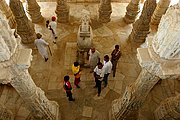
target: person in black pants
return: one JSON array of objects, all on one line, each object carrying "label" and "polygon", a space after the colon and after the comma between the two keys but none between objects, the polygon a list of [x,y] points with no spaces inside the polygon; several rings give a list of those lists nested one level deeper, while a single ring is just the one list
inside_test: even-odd
[{"label": "person in black pants", "polygon": [[104,71],[103,66],[101,62],[99,62],[95,68],[94,71],[94,76],[96,84],[94,87],[94,88],[98,88],[98,96],[100,96],[101,90],[101,85],[104,75]]},{"label": "person in black pants", "polygon": [[74,97],[73,99],[72,96],[72,91],[71,93],[72,88],[70,83],[69,80],[69,76],[65,76],[64,79],[64,88],[66,92],[67,96],[68,98],[69,96],[69,101],[75,101]]}]

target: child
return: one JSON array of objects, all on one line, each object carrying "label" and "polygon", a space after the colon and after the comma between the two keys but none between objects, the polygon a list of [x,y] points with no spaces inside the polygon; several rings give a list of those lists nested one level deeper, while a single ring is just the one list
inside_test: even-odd
[{"label": "child", "polygon": [[72,88],[70,83],[69,80],[69,76],[64,76],[64,88],[66,92],[68,98],[69,96],[69,101],[75,101],[74,97],[73,99],[72,96],[72,91],[71,93]]}]

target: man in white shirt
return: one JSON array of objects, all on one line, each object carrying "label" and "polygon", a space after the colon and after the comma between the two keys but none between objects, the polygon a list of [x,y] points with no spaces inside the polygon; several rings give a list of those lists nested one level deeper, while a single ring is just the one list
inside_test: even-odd
[{"label": "man in white shirt", "polygon": [[104,71],[104,79],[103,80],[105,84],[104,88],[105,87],[106,87],[108,83],[108,77],[111,72],[112,68],[112,64],[110,60],[109,61],[109,57],[110,56],[106,55],[104,57],[104,67],[103,65]]},{"label": "man in white shirt", "polygon": [[89,54],[89,59],[90,69],[91,69],[90,73],[92,73],[95,68],[96,67],[98,62],[100,62],[100,54],[93,46],[89,51],[88,56]]},{"label": "man in white shirt", "polygon": [[95,89],[97,86],[98,90],[98,96],[100,96],[101,90],[101,84],[104,76],[104,72],[103,65],[100,61],[95,68],[94,71],[94,76],[96,84],[94,87]]},{"label": "man in white shirt", "polygon": [[49,28],[52,32],[54,38],[53,43],[56,44],[57,35],[56,28],[57,28],[56,17],[54,16],[52,16],[52,20],[49,24]]},{"label": "man in white shirt", "polygon": [[46,63],[48,59],[48,52],[46,48],[47,45],[48,47],[49,43],[48,43],[40,37],[42,37],[43,36],[39,33],[36,34],[37,38],[34,43],[35,43],[36,47],[37,47],[39,52],[41,55],[45,60]]}]

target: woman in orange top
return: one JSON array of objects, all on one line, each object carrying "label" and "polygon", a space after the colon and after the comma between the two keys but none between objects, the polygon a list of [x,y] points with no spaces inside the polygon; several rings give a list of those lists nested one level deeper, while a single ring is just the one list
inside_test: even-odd
[{"label": "woman in orange top", "polygon": [[80,88],[80,86],[78,85],[80,81],[80,73],[81,69],[80,71],[80,66],[78,62],[74,62],[74,64],[72,66],[72,71],[75,77],[74,84],[74,86],[75,84],[77,88]]}]

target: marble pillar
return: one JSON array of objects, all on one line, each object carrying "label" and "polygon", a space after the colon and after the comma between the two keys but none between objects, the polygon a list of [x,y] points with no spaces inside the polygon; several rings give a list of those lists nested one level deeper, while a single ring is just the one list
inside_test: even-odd
[{"label": "marble pillar", "polygon": [[57,5],[55,13],[57,14],[57,22],[60,23],[67,23],[69,20],[69,6],[67,4],[67,0],[57,0]]},{"label": "marble pillar", "polygon": [[27,44],[33,43],[36,37],[36,32],[35,34],[34,26],[28,19],[25,13],[22,3],[21,4],[20,0],[10,0],[10,7],[15,17],[17,24],[17,33],[21,38],[22,43]]},{"label": "marble pillar", "polygon": [[160,106],[156,109],[154,113],[155,117],[155,120],[171,120],[169,119],[173,120],[177,120],[180,119],[180,110],[179,112],[180,106],[180,94],[176,95],[175,97],[171,97],[166,99],[161,102]]},{"label": "marble pillar", "polygon": [[33,23],[38,23],[43,22],[44,18],[42,16],[40,11],[40,7],[36,1],[37,0],[26,0],[27,5],[26,3],[27,6],[26,7],[27,12],[30,16]]},{"label": "marble pillar", "polygon": [[165,14],[165,13],[168,8],[171,1],[172,0],[160,0],[157,5],[155,10],[151,18],[151,22],[152,28],[153,26],[157,29],[158,26],[160,22],[160,20],[163,14]]},{"label": "marble pillar", "polygon": [[3,104],[0,104],[0,120],[14,120],[14,116],[12,112],[6,108]]},{"label": "marble pillar", "polygon": [[101,0],[100,2],[99,11],[98,9],[99,13],[99,19],[98,17],[99,22],[103,23],[107,23],[110,22],[111,18],[110,17],[112,12],[111,1],[112,0]]},{"label": "marble pillar", "polygon": [[113,119],[117,120],[124,119],[130,119],[136,120],[138,117],[138,111],[139,109],[143,104],[146,97],[150,91],[158,81],[160,79],[175,78],[179,78],[180,76],[180,49],[179,38],[180,28],[179,30],[180,21],[178,21],[180,17],[179,11],[180,7],[178,4],[174,6],[169,8],[164,16],[163,16],[159,26],[157,34],[152,38],[147,39],[147,48],[138,48],[137,51],[137,57],[139,61],[139,63],[142,68],[142,70],[136,81],[132,84],[126,88],[125,92],[122,98],[116,99],[118,100],[113,101],[112,109],[113,110],[109,112],[112,114]]},{"label": "marble pillar", "polygon": [[8,23],[11,29],[15,29],[16,27],[16,23],[15,18],[10,8],[7,4],[5,0],[0,0],[0,9],[3,13],[3,15],[4,13],[8,21]]},{"label": "marble pillar", "polygon": [[126,10],[126,14],[123,19],[125,23],[129,24],[134,22],[137,16],[140,11],[140,4],[139,6],[140,0],[131,0],[127,7],[126,8],[127,12]]},{"label": "marble pillar", "polygon": [[[5,36],[0,35],[0,83],[6,84],[10,83],[16,90],[23,100],[24,100],[25,106],[31,113],[32,119],[35,120],[60,120],[59,115],[59,107],[57,103],[53,101],[49,101],[46,97],[44,93],[40,88],[36,86],[30,75],[28,71],[29,66],[30,68],[30,63],[32,59],[32,54],[31,56],[32,50],[30,49],[25,49],[23,48],[21,49],[18,47],[20,43],[15,39],[11,30],[8,25],[6,19],[5,21],[5,17],[0,11],[0,18],[1,16],[0,23],[1,27],[0,32],[1,33]],[[10,38],[12,39],[7,39]]]},{"label": "marble pillar", "polygon": [[156,7],[156,0],[146,0],[144,4],[142,12],[138,20],[135,20],[137,21],[133,24],[133,28],[131,34],[129,35],[129,39],[134,42],[136,42],[143,43],[145,40],[147,36],[147,34],[149,34],[150,23],[151,17]]}]

